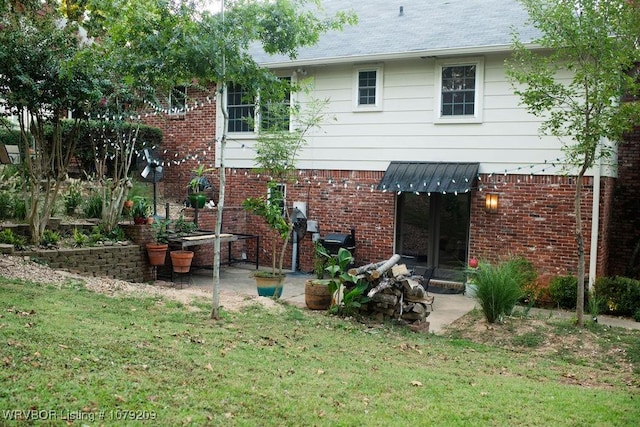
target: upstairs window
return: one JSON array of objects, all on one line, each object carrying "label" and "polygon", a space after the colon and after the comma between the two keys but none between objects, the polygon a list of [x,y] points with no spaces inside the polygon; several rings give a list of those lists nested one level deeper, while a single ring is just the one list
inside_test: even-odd
[{"label": "upstairs window", "polygon": [[255,105],[254,98],[245,90],[240,85],[234,84],[230,84],[227,89],[228,127],[228,131],[237,133],[244,132],[253,132],[254,130],[251,122],[255,116]]},{"label": "upstairs window", "polygon": [[440,89],[437,98],[437,123],[450,123],[481,122],[483,87],[483,62],[478,60],[460,63],[439,61],[436,65],[436,87]]},{"label": "upstairs window", "polygon": [[[261,104],[260,113],[260,126],[262,130],[279,131],[290,130],[291,114],[291,92],[288,88],[281,95],[274,99],[266,100]],[[283,77],[279,79],[290,83],[291,79],[290,77]]]},{"label": "upstairs window", "polygon": [[378,111],[382,109],[382,78],[383,68],[380,64],[372,67],[360,67],[354,70],[354,111]]}]

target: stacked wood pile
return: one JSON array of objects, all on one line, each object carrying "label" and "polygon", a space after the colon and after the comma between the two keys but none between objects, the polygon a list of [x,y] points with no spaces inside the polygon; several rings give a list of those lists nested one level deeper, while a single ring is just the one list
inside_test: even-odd
[{"label": "stacked wood pile", "polygon": [[432,307],[434,296],[428,295],[421,282],[422,276],[413,276],[404,264],[397,264],[402,258],[397,254],[387,260],[370,264],[361,267],[350,269],[349,273],[364,279],[370,283],[367,295],[372,300],[361,308],[361,312],[381,321],[393,319],[402,320],[410,324],[426,324],[427,329],[429,323],[425,320],[430,313],[427,308]]}]

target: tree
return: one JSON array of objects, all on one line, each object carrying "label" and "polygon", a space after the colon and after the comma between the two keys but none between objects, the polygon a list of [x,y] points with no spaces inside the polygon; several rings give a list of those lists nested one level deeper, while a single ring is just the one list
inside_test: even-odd
[{"label": "tree", "polygon": [[194,76],[203,81],[214,81],[220,95],[224,124],[223,134],[219,136],[216,151],[219,163],[219,194],[214,249],[212,318],[219,319],[219,294],[220,236],[225,193],[225,163],[224,154],[227,141],[228,118],[226,100],[226,88],[229,83],[238,84],[253,94],[259,94],[257,109],[261,99],[275,99],[278,95],[297,88],[284,80],[279,80],[272,71],[257,64],[250,54],[258,45],[268,54],[284,54],[294,59],[299,48],[316,43],[321,33],[331,30],[339,30],[346,24],[355,22],[355,16],[341,12],[328,18],[323,12],[318,0],[279,0],[267,2],[256,0],[238,0],[227,4],[220,13],[205,13],[198,23],[198,31],[192,34],[184,52]]},{"label": "tree", "polygon": [[578,284],[577,307],[577,324],[583,326],[585,263],[585,250],[581,206],[584,175],[600,160],[612,155],[616,143],[622,142],[624,135],[640,120],[640,106],[638,102],[620,102],[624,94],[639,94],[638,76],[631,72],[640,60],[639,42],[640,10],[635,1],[623,0],[520,0],[529,14],[531,24],[541,31],[540,36],[527,45],[518,40],[518,33],[514,34],[514,55],[507,63],[507,73],[514,83],[515,91],[531,114],[545,118],[540,132],[561,138],[570,172],[577,173],[574,202],[575,219],[575,235],[577,246],[577,278]]},{"label": "tree", "polygon": [[[62,19],[51,4],[38,2],[4,3],[0,5],[2,16],[0,23],[0,101],[8,113],[18,117],[20,127],[24,177],[23,184],[27,218],[33,243],[39,243],[42,237],[73,154],[80,125],[87,117],[87,110],[99,97],[98,80],[91,62],[87,61],[81,54],[91,47],[74,23]],[[73,112],[73,121],[71,137],[65,140],[62,136],[62,120],[69,112]],[[51,137],[47,137],[46,126],[52,127]]]},{"label": "tree", "polygon": [[[256,153],[254,160],[257,165],[257,172],[266,175],[267,180],[267,194],[262,197],[250,197],[244,200],[242,205],[247,210],[263,218],[274,232],[274,243],[272,253],[272,268],[269,278],[283,278],[283,264],[287,246],[290,240],[294,226],[283,194],[278,186],[295,179],[296,159],[299,152],[306,144],[306,137],[308,133],[320,127],[325,117],[324,109],[328,104],[328,100],[321,100],[313,99],[304,106],[298,104],[291,107],[284,103],[270,103],[267,109],[263,108],[263,125],[258,125],[259,131],[255,147]],[[283,240],[276,269],[277,238]],[[289,119],[293,124],[289,130]],[[269,120],[264,120],[265,116],[269,116]],[[279,294],[277,290],[274,297]]]},{"label": "tree", "polygon": [[71,16],[81,21],[96,41],[85,55],[99,71],[102,97],[100,103],[93,108],[94,117],[111,124],[108,128],[92,127],[92,140],[94,147],[97,178],[102,188],[102,221],[107,231],[117,226],[130,185],[130,170],[146,141],[138,141],[141,109],[168,103],[168,94],[174,86],[190,80],[191,71],[183,55],[188,38],[193,32],[198,13],[189,1],[139,0],[134,1],[100,0],[64,0],[63,7]]}]

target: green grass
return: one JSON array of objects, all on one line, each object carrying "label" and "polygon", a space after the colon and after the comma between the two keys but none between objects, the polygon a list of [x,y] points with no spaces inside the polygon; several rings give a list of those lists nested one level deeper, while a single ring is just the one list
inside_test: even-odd
[{"label": "green grass", "polygon": [[[241,312],[223,312],[222,321],[210,321],[208,305],[199,303],[191,307],[158,298],[113,298],[87,291],[77,281],[62,288],[0,279],[0,425],[23,425],[9,418],[25,411],[55,411],[54,425],[64,425],[62,415],[83,416],[87,425],[96,416],[95,425],[123,425],[123,416],[155,417],[155,421],[126,423],[130,425],[294,426],[501,425],[547,426],[552,425],[635,425],[640,416],[638,379],[630,386],[613,374],[610,386],[584,387],[566,379],[588,379],[594,366],[573,365],[559,357],[535,357],[461,339],[415,334],[391,325],[368,326],[287,306],[281,311],[252,306]],[[523,346],[535,344],[537,334],[520,338]],[[639,337],[629,343],[638,346]]]}]

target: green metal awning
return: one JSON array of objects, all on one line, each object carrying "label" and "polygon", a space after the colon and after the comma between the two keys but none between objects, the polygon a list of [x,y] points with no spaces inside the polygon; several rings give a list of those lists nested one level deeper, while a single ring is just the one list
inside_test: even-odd
[{"label": "green metal awning", "polygon": [[377,188],[383,191],[408,192],[435,193],[449,193],[456,194],[470,192],[478,173],[479,163],[433,162],[391,162]]}]

